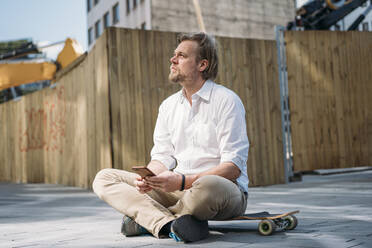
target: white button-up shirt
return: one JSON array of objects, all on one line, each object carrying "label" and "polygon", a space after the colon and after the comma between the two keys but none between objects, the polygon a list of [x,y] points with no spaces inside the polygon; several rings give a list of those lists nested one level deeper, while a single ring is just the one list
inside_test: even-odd
[{"label": "white button-up shirt", "polygon": [[176,172],[184,174],[196,174],[217,166],[223,162],[232,162],[240,169],[241,173],[237,180],[238,186],[248,193],[248,183],[247,168],[246,164],[248,155],[249,143],[246,131],[245,110],[240,98],[232,91],[223,86],[217,84],[210,80],[207,80],[199,91],[192,95],[192,106],[187,100],[184,95],[182,90],[172,95],[162,102],[159,108],[159,112],[154,133],[154,146],[151,152],[151,159],[161,161],[168,169],[172,169]]}]

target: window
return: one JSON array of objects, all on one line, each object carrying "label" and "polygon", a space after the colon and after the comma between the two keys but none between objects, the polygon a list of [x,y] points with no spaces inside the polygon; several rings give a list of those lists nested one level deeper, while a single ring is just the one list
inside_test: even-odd
[{"label": "window", "polygon": [[94,5],[97,5],[99,2],[99,0],[94,0]]},{"label": "window", "polygon": [[362,31],[368,31],[369,29],[369,23],[368,22],[364,22],[362,25]]},{"label": "window", "polygon": [[127,7],[126,13],[129,14],[130,12],[130,0],[127,0],[126,8]]},{"label": "window", "polygon": [[119,22],[119,4],[117,3],[113,6],[112,10],[113,16],[113,24],[115,24]]},{"label": "window", "polygon": [[137,6],[137,0],[133,0],[133,8],[134,10]]},{"label": "window", "polygon": [[97,39],[101,34],[101,22],[99,19],[95,24],[95,38]]},{"label": "window", "polygon": [[92,0],[87,0],[87,12],[89,12],[92,8]]},{"label": "window", "polygon": [[143,22],[141,25],[141,29],[144,30],[145,30],[146,26],[146,22]]},{"label": "window", "polygon": [[104,20],[104,29],[110,26],[109,22],[110,20],[109,16],[109,12],[106,12],[104,15],[103,22]]},{"label": "window", "polygon": [[88,45],[91,45],[93,42],[93,31],[92,27],[88,29]]}]

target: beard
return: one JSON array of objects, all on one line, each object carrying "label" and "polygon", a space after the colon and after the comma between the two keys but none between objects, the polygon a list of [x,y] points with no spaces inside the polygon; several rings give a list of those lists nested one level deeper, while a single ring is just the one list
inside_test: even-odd
[{"label": "beard", "polygon": [[171,70],[169,74],[168,78],[171,83],[179,83],[185,81],[186,77],[186,75],[182,74],[180,71],[176,70]]}]

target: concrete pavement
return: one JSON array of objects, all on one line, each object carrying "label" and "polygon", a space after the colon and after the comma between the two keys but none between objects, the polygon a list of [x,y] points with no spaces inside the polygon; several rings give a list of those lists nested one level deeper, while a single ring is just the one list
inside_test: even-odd
[{"label": "concrete pavement", "polygon": [[127,238],[120,234],[120,227],[121,215],[96,197],[92,192],[74,187],[68,187],[57,185],[35,184],[12,184],[0,183],[0,247],[157,247],[243,247],[372,247],[372,170],[344,174],[328,175],[308,175],[303,177],[303,181],[284,185],[250,188],[250,192],[247,213],[263,211],[278,212],[297,210],[301,211],[297,216],[299,220],[299,225],[295,230],[284,232],[277,232],[267,237],[259,235],[257,231],[258,221],[230,221],[222,222],[210,221],[210,237],[206,240],[190,244],[179,244],[170,239],[157,240],[151,236],[144,236]]}]

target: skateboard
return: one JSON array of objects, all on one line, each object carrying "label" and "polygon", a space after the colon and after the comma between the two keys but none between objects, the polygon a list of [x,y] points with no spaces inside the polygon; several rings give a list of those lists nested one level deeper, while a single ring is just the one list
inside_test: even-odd
[{"label": "skateboard", "polygon": [[267,236],[272,234],[277,228],[281,230],[292,230],[296,228],[298,221],[295,214],[299,213],[299,210],[295,211],[280,214],[271,214],[268,212],[262,212],[245,214],[241,216],[236,217],[230,220],[261,220],[258,226],[258,230],[261,235]]}]

